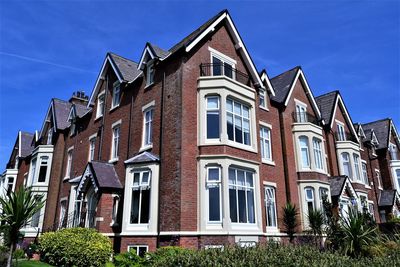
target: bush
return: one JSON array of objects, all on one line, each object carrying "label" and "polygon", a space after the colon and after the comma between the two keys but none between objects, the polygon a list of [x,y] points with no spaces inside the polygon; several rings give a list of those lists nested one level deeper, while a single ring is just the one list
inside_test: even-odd
[{"label": "bush", "polygon": [[59,230],[61,231],[44,233],[39,240],[39,250],[41,255],[41,259],[49,264],[57,266],[102,266],[109,260],[113,252],[111,243],[108,237],[106,237],[97,232],[93,229],[83,228],[71,228]]},{"label": "bush", "polygon": [[144,263],[144,259],[136,255],[136,252],[131,252],[133,251],[130,252],[122,253],[115,256],[114,259],[114,265],[117,267],[138,267],[143,265]]},{"label": "bush", "polygon": [[6,266],[9,253],[9,248],[5,246],[1,246],[0,244],[0,266]]}]

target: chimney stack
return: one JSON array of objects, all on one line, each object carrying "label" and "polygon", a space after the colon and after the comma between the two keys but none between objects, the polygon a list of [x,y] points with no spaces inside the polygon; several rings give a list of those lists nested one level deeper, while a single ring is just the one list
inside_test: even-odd
[{"label": "chimney stack", "polygon": [[74,92],[72,96],[69,101],[71,103],[85,105],[87,105],[88,101],[88,97],[89,96],[85,95],[85,92],[81,90],[82,91],[78,91]]}]

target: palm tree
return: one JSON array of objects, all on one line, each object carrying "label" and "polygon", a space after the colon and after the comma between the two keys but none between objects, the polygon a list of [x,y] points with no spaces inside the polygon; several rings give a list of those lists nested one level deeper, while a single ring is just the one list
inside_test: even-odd
[{"label": "palm tree", "polygon": [[10,251],[7,264],[7,267],[11,267],[12,255],[16,247],[17,240],[21,229],[23,227],[29,223],[33,215],[37,212],[43,207],[44,203],[42,195],[34,195],[30,188],[20,187],[16,192],[12,192],[8,195],[0,198],[0,204],[2,210],[0,216],[0,223],[7,225],[8,234],[10,242]]},{"label": "palm tree", "polygon": [[298,224],[297,221],[297,216],[298,214],[297,207],[293,204],[289,202],[283,208],[283,223],[285,227],[287,233],[289,237],[289,240],[292,244],[294,237],[295,232],[296,234],[296,228]]},{"label": "palm tree", "polygon": [[315,238],[315,242],[317,246],[321,245],[321,238],[323,231],[324,219],[324,215],[322,211],[320,210],[314,210],[310,209],[308,213],[308,216],[309,226]]}]

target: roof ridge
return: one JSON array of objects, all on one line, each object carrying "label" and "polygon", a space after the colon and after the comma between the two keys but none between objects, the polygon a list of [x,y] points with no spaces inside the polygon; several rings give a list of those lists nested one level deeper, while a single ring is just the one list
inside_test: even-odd
[{"label": "roof ridge", "polygon": [[271,80],[283,75],[288,73],[289,72],[290,72],[296,69],[297,70],[301,69],[301,66],[296,66],[286,71],[284,71],[284,72],[277,75],[270,79]]},{"label": "roof ridge", "polygon": [[335,93],[336,94],[340,94],[340,91],[338,90],[334,90],[329,92],[328,92],[318,96],[313,97],[315,98],[319,98]]}]

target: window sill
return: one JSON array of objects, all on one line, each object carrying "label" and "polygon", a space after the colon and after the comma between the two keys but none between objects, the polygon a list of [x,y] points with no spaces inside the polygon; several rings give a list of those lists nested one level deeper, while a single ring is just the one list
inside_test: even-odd
[{"label": "window sill", "polygon": [[371,186],[367,185],[365,185],[365,188],[368,189],[372,189]]},{"label": "window sill", "polygon": [[99,121],[98,120],[103,117],[103,115],[99,116],[95,116],[97,117],[93,120],[95,121]]},{"label": "window sill", "polygon": [[139,152],[147,151],[148,150],[153,148],[153,144],[149,144],[151,145],[146,145],[141,147],[139,150]]},{"label": "window sill", "polygon": [[109,112],[111,112],[118,108],[120,105],[120,104],[117,105],[110,108]]},{"label": "window sill", "polygon": [[280,233],[279,229],[277,228],[279,227],[276,227],[266,226],[266,232],[269,233]]},{"label": "window sill", "polygon": [[275,162],[271,160],[266,159],[262,159],[262,163],[273,166],[276,166]]},{"label": "window sill", "polygon": [[63,178],[63,181],[69,180],[70,178],[71,177],[67,176]]},{"label": "window sill", "polygon": [[269,111],[269,109],[267,107],[259,106],[259,108],[265,111]]},{"label": "window sill", "polygon": [[109,163],[114,163],[118,162],[119,158],[117,157],[117,158],[111,159],[107,162]]},{"label": "window sill", "polygon": [[379,191],[380,190],[384,190],[383,189],[381,186],[378,186]]}]

